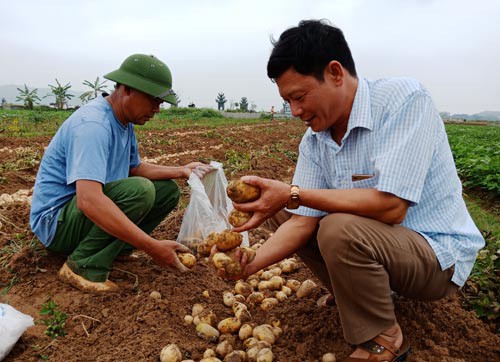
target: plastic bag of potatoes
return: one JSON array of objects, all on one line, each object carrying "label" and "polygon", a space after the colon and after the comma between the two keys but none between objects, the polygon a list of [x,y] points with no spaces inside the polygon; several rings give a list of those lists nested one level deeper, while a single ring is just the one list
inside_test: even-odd
[{"label": "plastic bag of potatoes", "polygon": [[[209,173],[201,179],[196,175],[192,173],[188,181],[191,193],[189,202],[184,215],[177,241],[188,247],[196,253],[198,245],[207,238],[210,233],[215,232],[219,232],[232,227],[228,220],[230,212],[233,208],[232,203],[226,193],[228,183],[223,171],[222,164],[218,162],[213,161],[209,164],[217,170]],[[242,234],[242,246],[249,246],[248,232]]]}]

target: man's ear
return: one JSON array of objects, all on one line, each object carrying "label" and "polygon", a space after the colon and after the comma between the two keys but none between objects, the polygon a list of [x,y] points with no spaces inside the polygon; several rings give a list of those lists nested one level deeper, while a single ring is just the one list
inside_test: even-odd
[{"label": "man's ear", "polygon": [[126,85],[122,85],[124,89],[124,94],[129,95],[130,95],[130,94],[132,90],[132,88]]},{"label": "man's ear", "polygon": [[325,72],[325,78],[327,77],[332,80],[337,84],[342,84],[345,72],[344,74],[344,69],[341,64],[341,63],[335,60],[331,60],[326,67]]}]

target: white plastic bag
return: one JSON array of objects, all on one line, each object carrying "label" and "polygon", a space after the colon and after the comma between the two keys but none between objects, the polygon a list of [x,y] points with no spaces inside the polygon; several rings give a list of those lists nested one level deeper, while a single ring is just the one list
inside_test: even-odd
[{"label": "white plastic bag", "polygon": [[11,306],[7,304],[0,304],[0,361],[4,359],[7,356],[18,340],[27,328],[34,325],[32,316],[21,313]]},{"label": "white plastic bag", "polygon": [[[232,228],[228,221],[228,216],[233,207],[231,202],[226,193],[226,188],[228,184],[221,163],[213,161],[209,164],[216,169],[216,170],[205,175],[202,180],[193,172],[188,181],[191,190],[190,199],[184,215],[177,241],[193,249],[199,242],[203,240],[212,232],[220,232],[226,229]],[[249,245],[248,233],[243,231],[243,246]]]}]

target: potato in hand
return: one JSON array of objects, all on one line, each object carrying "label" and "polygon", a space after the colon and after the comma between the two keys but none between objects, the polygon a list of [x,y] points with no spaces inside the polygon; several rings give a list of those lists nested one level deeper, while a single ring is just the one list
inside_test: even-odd
[{"label": "potato in hand", "polygon": [[189,253],[178,252],[177,255],[181,263],[188,268],[192,268],[196,263],[196,258],[193,254]]},{"label": "potato in hand", "polygon": [[241,180],[233,180],[228,186],[226,190],[228,197],[233,201],[237,203],[244,203],[253,201],[257,200],[260,196],[260,188],[246,183]]},{"label": "potato in hand", "polygon": [[226,276],[232,278],[240,275],[243,273],[243,269],[239,261],[235,256],[236,251],[239,250],[247,256],[247,264],[251,262],[255,257],[255,250],[247,247],[242,247],[233,249],[225,253],[221,252],[215,253],[212,258],[212,261],[214,265],[218,270],[222,270]]},{"label": "potato in hand", "polygon": [[253,213],[249,212],[240,211],[235,209],[232,209],[230,213],[229,212],[228,220],[231,225],[235,227],[238,227],[244,224],[252,217]]}]

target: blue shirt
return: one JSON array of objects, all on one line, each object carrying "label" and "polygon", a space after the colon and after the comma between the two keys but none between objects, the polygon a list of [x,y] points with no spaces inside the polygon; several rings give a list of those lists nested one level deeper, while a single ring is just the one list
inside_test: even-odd
[{"label": "blue shirt", "polygon": [[33,231],[45,246],[49,246],[56,232],[58,216],[62,208],[76,193],[76,180],[90,180],[99,182],[103,184],[128,177],[130,168],[137,167],[140,163],[136,138],[134,132],[133,125],[129,123],[126,127],[116,118],[110,105],[104,98],[99,97],[93,101],[83,106],[71,115],[61,126],[51,141],[45,152],[41,162],[35,183],[30,216],[30,224]]},{"label": "blue shirt", "polygon": [[[293,182],[304,189],[337,189],[372,188],[393,194],[411,203],[402,225],[419,233],[427,240],[434,251],[443,270],[455,265],[452,281],[461,287],[472,270],[478,250],[486,243],[470,216],[462,197],[462,186],[456,170],[443,122],[428,93],[416,80],[405,78],[382,79],[373,81],[360,78],[346,132],[340,145],[333,141],[329,130],[315,133],[310,128],[305,133],[299,147],[299,156]],[[290,211],[301,215],[319,217],[326,215],[324,212],[304,207]],[[373,175],[373,177],[354,182],[351,176],[359,174]]]}]

